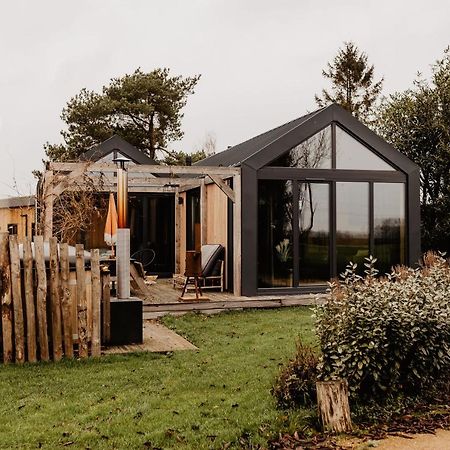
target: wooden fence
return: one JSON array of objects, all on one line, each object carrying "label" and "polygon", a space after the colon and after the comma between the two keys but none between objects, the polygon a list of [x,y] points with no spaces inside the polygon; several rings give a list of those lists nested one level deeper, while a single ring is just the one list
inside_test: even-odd
[{"label": "wooden fence", "polygon": [[35,236],[33,247],[30,239],[25,239],[23,245],[18,244],[17,236],[0,233],[0,294],[2,317],[0,328],[0,352],[3,356],[3,363],[17,363],[54,360],[58,361],[63,357],[72,358],[77,355],[81,358],[101,355],[101,343],[109,340],[109,273],[100,273],[99,250],[91,251],[90,263],[86,266],[84,247],[80,244],[76,244],[76,254],[69,258],[69,245],[62,243],[58,245],[56,238],[50,238],[48,255],[44,255],[44,242],[42,236]]}]

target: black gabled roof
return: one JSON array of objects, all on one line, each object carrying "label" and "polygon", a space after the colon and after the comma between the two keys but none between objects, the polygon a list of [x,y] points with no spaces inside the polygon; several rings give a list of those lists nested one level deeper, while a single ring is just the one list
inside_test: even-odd
[{"label": "black gabled roof", "polygon": [[141,165],[156,165],[157,163],[151,158],[146,155],[140,150],[129,143],[116,134],[100,144],[92,147],[80,156],[80,160],[91,161],[97,161],[106,156],[114,151],[118,151],[129,158],[135,163]]},{"label": "black gabled roof", "polygon": [[322,109],[320,109],[293,120],[250,139],[204,159],[196,163],[195,165],[209,166],[238,166],[245,160],[271,143],[278,139],[285,134],[290,132],[317,113]]},{"label": "black gabled roof", "polygon": [[345,130],[349,132],[389,163],[407,174],[418,171],[419,167],[403,154],[395,149],[383,139],[377,135],[345,109],[336,104],[331,104],[271,130],[196,163],[203,166],[240,166],[244,164],[253,169],[258,170],[289,150],[318,132],[333,122],[340,124]]}]

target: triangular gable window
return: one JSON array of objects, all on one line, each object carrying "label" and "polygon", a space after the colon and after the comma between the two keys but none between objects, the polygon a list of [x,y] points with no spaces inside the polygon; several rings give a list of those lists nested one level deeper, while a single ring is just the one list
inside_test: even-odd
[{"label": "triangular gable window", "polygon": [[395,170],[394,168],[353,137],[338,126],[336,126],[336,169],[365,170],[382,170],[391,171]]},{"label": "triangular gable window", "polygon": [[[128,156],[116,150],[112,150],[112,151],[101,158],[96,162],[107,163],[112,163],[114,159],[118,158],[123,157],[130,159]],[[135,165],[136,164],[132,161],[131,161],[127,164],[131,165]]]},{"label": "triangular gable window", "polygon": [[296,146],[271,163],[270,166],[283,167],[329,169],[332,167],[332,160],[331,156],[332,152],[331,127],[330,125],[310,138]]}]

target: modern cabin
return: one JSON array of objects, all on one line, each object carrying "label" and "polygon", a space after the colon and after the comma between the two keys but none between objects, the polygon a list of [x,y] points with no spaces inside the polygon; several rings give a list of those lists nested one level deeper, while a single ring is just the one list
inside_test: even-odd
[{"label": "modern cabin", "polygon": [[414,265],[420,257],[419,167],[339,106],[331,105],[294,120],[201,161],[199,165],[212,166],[241,167],[242,213],[241,217],[242,237],[241,262],[242,295],[321,291],[328,281],[343,272],[349,261],[358,264],[360,271],[364,269],[365,258],[373,254],[378,260],[377,266],[381,273],[388,272],[393,265],[402,264]]},{"label": "modern cabin", "polygon": [[[420,258],[419,167],[339,106],[331,105],[301,117],[209,157],[192,166],[162,166],[149,159],[139,161],[136,152],[141,152],[116,136],[85,154],[85,163],[51,163],[44,176],[46,234],[52,231],[51,211],[54,198],[69,186],[67,180],[76,178],[81,171],[96,176],[103,173],[107,182],[100,189],[106,194],[116,188],[114,157],[121,154],[133,160],[128,168],[129,184],[129,225],[131,229],[132,249],[152,247],[162,260],[153,266],[154,273],[184,273],[186,250],[199,250],[203,244],[221,244],[225,249],[225,286],[237,295],[253,296],[257,295],[323,292],[329,280],[340,275],[350,260],[363,270],[364,258],[373,255],[378,259],[378,268],[383,274],[396,264],[414,265]],[[104,226],[99,222],[95,232],[101,241]],[[92,239],[92,247],[99,247],[101,242]]]}]

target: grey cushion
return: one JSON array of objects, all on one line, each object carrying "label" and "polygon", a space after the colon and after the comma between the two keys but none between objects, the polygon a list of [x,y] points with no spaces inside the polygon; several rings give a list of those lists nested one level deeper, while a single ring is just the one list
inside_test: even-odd
[{"label": "grey cushion", "polygon": [[[73,246],[68,246],[69,265],[76,265],[76,248]],[[45,241],[43,246],[44,254],[44,258],[47,263],[49,261],[50,249],[49,242]],[[87,251],[84,251],[85,261],[86,262],[90,261],[91,254]],[[23,259],[23,244],[19,244],[19,251],[20,259]],[[32,253],[34,259],[35,256],[34,243],[31,243],[32,249]],[[58,256],[60,253],[60,245],[58,242]]]},{"label": "grey cushion", "polygon": [[217,244],[206,244],[201,247],[201,256],[202,276],[206,277],[211,275],[216,265],[217,260],[223,255],[224,249],[223,245]]}]

